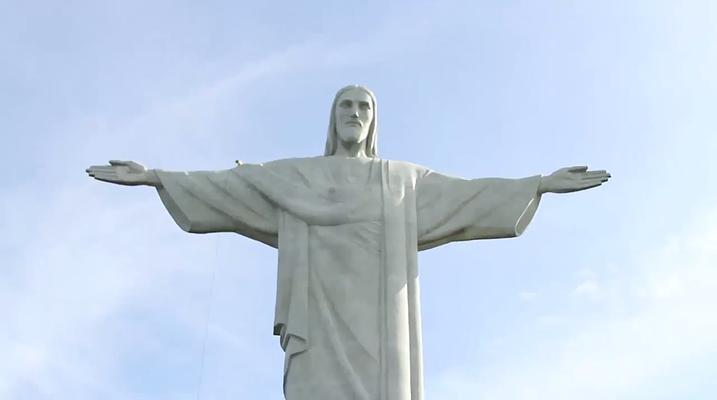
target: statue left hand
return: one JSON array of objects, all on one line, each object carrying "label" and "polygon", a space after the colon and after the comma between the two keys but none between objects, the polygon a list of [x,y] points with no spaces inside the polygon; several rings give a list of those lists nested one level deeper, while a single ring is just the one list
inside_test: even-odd
[{"label": "statue left hand", "polygon": [[594,171],[589,171],[587,166],[571,167],[561,168],[550,175],[542,178],[539,190],[540,193],[568,193],[580,191],[592,188],[599,186],[608,181],[611,176],[606,170]]}]

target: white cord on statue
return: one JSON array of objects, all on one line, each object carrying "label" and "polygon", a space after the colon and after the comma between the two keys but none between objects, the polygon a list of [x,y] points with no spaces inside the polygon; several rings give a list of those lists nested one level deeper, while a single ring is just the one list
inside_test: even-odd
[{"label": "white cord on statue", "polygon": [[[199,377],[198,379],[197,400],[201,400],[203,382],[205,361],[211,315],[215,288],[216,278],[218,267],[218,263],[219,237],[217,237],[215,249],[215,256],[212,274],[209,301],[207,308],[207,315],[204,330],[204,336],[201,353]],[[228,179],[228,174],[224,181],[224,190],[226,190]],[[242,166],[242,161],[235,161],[238,166]]]}]

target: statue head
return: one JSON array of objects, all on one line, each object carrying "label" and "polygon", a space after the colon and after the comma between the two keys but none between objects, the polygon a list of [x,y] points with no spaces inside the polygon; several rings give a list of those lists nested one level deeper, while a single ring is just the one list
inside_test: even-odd
[{"label": "statue head", "polygon": [[336,154],[339,146],[348,151],[357,148],[362,150],[366,157],[377,158],[377,105],[374,93],[369,89],[359,85],[351,85],[338,90],[332,105],[325,151],[324,156],[330,156]]}]

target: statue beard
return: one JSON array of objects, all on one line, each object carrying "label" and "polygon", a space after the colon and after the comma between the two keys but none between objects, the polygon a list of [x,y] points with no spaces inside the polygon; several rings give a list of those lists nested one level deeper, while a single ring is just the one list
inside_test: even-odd
[{"label": "statue beard", "polygon": [[362,127],[347,126],[342,128],[338,133],[337,131],[337,137],[342,146],[346,148],[353,148],[358,145],[365,145],[368,136],[367,132],[364,132]]}]

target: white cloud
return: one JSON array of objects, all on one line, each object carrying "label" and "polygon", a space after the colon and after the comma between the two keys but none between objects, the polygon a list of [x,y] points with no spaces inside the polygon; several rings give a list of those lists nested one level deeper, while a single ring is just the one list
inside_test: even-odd
[{"label": "white cloud", "polygon": [[[623,270],[614,279],[605,281],[604,299],[608,305],[620,305],[616,308],[607,307],[601,313],[590,313],[584,318],[556,317],[537,322],[544,327],[557,319],[560,323],[551,333],[561,332],[557,339],[536,332],[528,337],[531,352],[509,356],[505,361],[491,366],[466,366],[445,372],[431,394],[437,398],[502,400],[521,399],[589,399],[684,398],[680,393],[693,390],[690,399],[713,399],[717,386],[701,372],[717,368],[717,315],[714,311],[717,293],[717,212],[699,215],[695,222],[681,228],[683,235],[671,237],[666,244],[655,244],[623,265]],[[582,287],[581,293],[594,291],[593,281],[587,281]]]},{"label": "white cloud", "polygon": [[533,300],[537,297],[537,293],[528,291],[523,291],[518,294],[520,299],[527,301]]},{"label": "white cloud", "polygon": [[596,295],[599,289],[597,282],[593,280],[588,280],[578,285],[573,291],[574,294],[580,296],[592,296]]},{"label": "white cloud", "polygon": [[97,195],[86,189],[66,187],[55,192],[56,200],[44,208],[2,208],[3,220],[22,221],[25,225],[39,228],[26,232],[14,232],[23,242],[14,257],[9,258],[9,271],[15,279],[12,289],[3,296],[12,307],[2,309],[4,340],[0,341],[0,352],[4,355],[0,364],[0,398],[22,398],[20,391],[27,387],[60,397],[71,394],[80,399],[100,395],[104,398],[113,398],[117,393],[110,381],[109,375],[118,368],[123,354],[136,342],[140,348],[155,339],[124,328],[123,314],[134,308],[145,309],[144,302],[154,303],[163,296],[151,290],[153,281],[164,280],[177,284],[175,289],[187,295],[186,301],[174,304],[183,308],[194,302],[190,280],[201,275],[201,271],[186,269],[179,265],[177,271],[158,262],[153,270],[146,268],[146,264],[136,261],[134,257],[160,257],[168,254],[168,247],[155,241],[143,243],[143,237],[152,237],[152,226],[159,223],[157,216],[148,215],[146,205],[130,202],[123,208],[107,209]]},{"label": "white cloud", "polygon": [[597,274],[592,269],[586,268],[584,268],[577,271],[576,275],[579,279],[586,280],[593,280],[597,278]]}]

